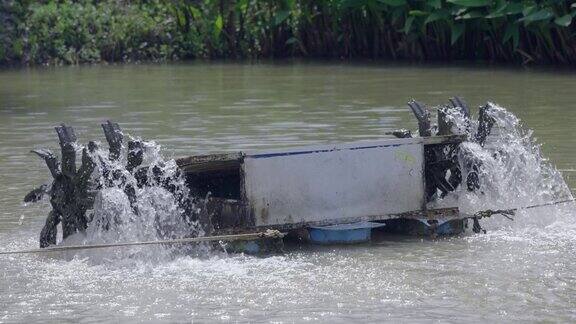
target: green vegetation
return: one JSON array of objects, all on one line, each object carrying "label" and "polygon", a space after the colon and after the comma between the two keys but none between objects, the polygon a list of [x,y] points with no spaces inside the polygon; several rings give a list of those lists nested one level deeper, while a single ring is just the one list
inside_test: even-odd
[{"label": "green vegetation", "polygon": [[576,3],[553,0],[536,1],[532,0],[378,0],[213,0],[131,1],[109,0],[16,1],[4,0],[0,17],[0,63],[75,64],[79,63],[152,60],[151,61],[203,58],[316,57],[347,58],[374,58],[420,60],[481,60],[526,63],[545,63],[576,64],[575,29],[571,21],[576,14]]}]

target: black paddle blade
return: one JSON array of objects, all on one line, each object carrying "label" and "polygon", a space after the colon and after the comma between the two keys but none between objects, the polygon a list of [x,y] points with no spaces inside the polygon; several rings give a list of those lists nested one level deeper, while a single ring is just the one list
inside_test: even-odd
[{"label": "black paddle blade", "polygon": [[123,134],[120,127],[118,123],[113,122],[109,120],[102,124],[101,125],[104,131],[107,141],[116,143],[121,141]]},{"label": "black paddle blade", "polygon": [[414,114],[418,121],[419,129],[420,136],[427,137],[431,136],[432,134],[430,117],[431,115],[429,111],[424,104],[414,100],[408,101],[408,105]]},{"label": "black paddle blade", "polygon": [[45,194],[47,194],[47,189],[48,185],[44,184],[39,187],[34,189],[27,194],[24,198],[24,202],[27,203],[40,201]]},{"label": "black paddle blade", "polygon": [[438,135],[452,135],[452,128],[454,125],[453,119],[448,118],[450,113],[451,113],[455,110],[461,114],[464,118],[463,125],[464,129],[460,129],[459,132],[464,132],[464,134],[470,135],[471,131],[470,130],[471,126],[470,117],[470,109],[467,103],[460,97],[456,97],[458,96],[449,99],[451,105],[449,106],[442,107],[438,109]]},{"label": "black paddle blade", "polygon": [[493,127],[495,123],[495,119],[491,115],[489,112],[492,106],[489,102],[485,106],[480,107],[478,119],[478,128],[477,132],[475,136],[475,140],[482,146],[484,145],[487,138],[490,134]]},{"label": "black paddle blade", "polygon": [[470,109],[468,105],[464,100],[464,99],[458,96],[449,99],[450,103],[451,103],[452,107],[459,109],[463,114],[465,116],[469,118],[470,118]]},{"label": "black paddle blade", "polygon": [[57,158],[56,157],[50,150],[46,149],[35,149],[37,150],[33,150],[30,152],[35,154],[44,160],[53,177],[54,178],[58,177],[61,173],[60,164]]},{"label": "black paddle blade", "polygon": [[128,143],[127,168],[127,170],[131,172],[137,167],[141,165],[143,161],[145,147],[143,142],[138,140],[130,141]]},{"label": "black paddle blade", "polygon": [[76,154],[75,143],[77,139],[73,128],[64,124],[60,124],[62,125],[55,127],[56,132],[57,132],[60,144],[62,157],[61,158],[62,162],[61,169],[62,174],[66,175],[72,178],[76,172]]},{"label": "black paddle blade", "polygon": [[111,160],[116,160],[120,157],[123,139],[123,134],[118,124],[108,121],[101,125],[103,129],[105,136],[106,140],[109,145],[109,152]]}]

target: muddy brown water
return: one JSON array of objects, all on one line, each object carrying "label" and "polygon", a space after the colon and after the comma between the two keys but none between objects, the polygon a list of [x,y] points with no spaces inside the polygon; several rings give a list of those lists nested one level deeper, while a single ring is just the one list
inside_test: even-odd
[{"label": "muddy brown water", "polygon": [[[28,152],[33,148],[58,146],[53,127],[62,121],[75,127],[80,140],[103,139],[99,124],[107,118],[119,122],[128,133],[159,142],[166,156],[175,157],[199,153],[376,139],[397,128],[417,128],[405,104],[411,97],[437,106],[453,95],[462,95],[473,107],[491,99],[516,114],[535,133],[544,154],[560,169],[573,192],[576,187],[576,74],[572,71],[440,66],[397,66],[378,64],[297,63],[270,64],[196,63],[192,64],[97,66],[2,70],[0,76],[0,248],[4,250],[36,247],[38,234],[49,208],[47,203],[25,207],[21,203],[22,197],[33,187],[50,179],[42,163]],[[374,244],[345,247],[307,247],[281,255],[262,258],[218,253],[202,258],[182,256],[152,260],[107,258],[106,253],[71,256],[22,256],[0,257],[0,322],[48,321],[52,322],[187,321],[345,322],[350,321],[550,321],[573,322],[576,318],[576,226],[573,214],[547,210],[530,214],[531,220],[492,223],[487,235],[472,235],[432,241],[415,238],[397,238]]]}]

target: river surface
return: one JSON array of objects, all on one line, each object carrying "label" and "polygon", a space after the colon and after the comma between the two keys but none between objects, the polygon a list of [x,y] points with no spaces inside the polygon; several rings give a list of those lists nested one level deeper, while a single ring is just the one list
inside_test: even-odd
[{"label": "river surface", "polygon": [[[560,170],[573,193],[576,186],[576,79],[575,71],[508,69],[484,67],[404,66],[373,64],[304,63],[266,64],[198,63],[194,64],[98,66],[4,70],[0,72],[0,250],[35,248],[39,231],[50,208],[47,202],[25,207],[21,198],[32,188],[51,179],[42,162],[28,152],[32,148],[49,147],[58,152],[57,138],[52,127],[62,122],[75,126],[80,142],[103,138],[99,124],[108,119],[116,121],[130,134],[157,141],[167,158],[200,153],[386,138],[385,133],[399,127],[415,129],[417,124],[405,104],[411,97],[438,106],[454,95],[463,96],[474,108],[490,99],[517,115],[541,143],[543,154]],[[304,247],[279,256],[257,257],[216,253],[200,258],[182,255],[144,259],[107,258],[106,252],[81,253],[74,256],[0,256],[0,322],[200,322],[211,321],[288,322],[473,321],[535,321],[576,322],[576,217],[566,210],[544,209],[514,219],[487,222],[488,234],[472,234],[446,239],[393,238],[380,243],[345,247]]]}]

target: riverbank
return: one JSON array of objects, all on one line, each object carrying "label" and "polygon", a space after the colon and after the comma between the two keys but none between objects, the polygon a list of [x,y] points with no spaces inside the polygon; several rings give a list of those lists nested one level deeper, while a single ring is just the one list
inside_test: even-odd
[{"label": "riverbank", "polygon": [[568,3],[549,0],[540,2],[524,1],[450,0],[446,2],[435,0],[419,1],[397,0],[364,1],[330,0],[315,2],[292,0],[272,2],[256,0],[217,1],[211,0],[200,3],[185,1],[82,1],[11,1],[3,2],[0,14],[0,65],[52,65],[115,62],[140,62],[227,58],[286,58],[290,57],[419,61],[480,61],[519,64],[549,64],[576,65],[576,44],[572,19],[576,12],[576,7]]}]

